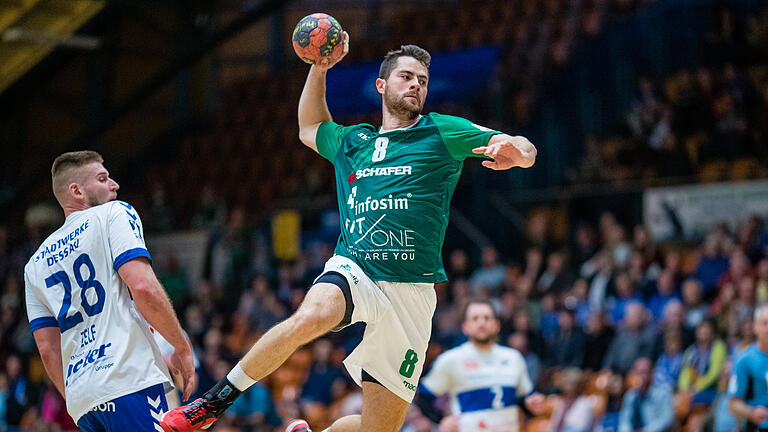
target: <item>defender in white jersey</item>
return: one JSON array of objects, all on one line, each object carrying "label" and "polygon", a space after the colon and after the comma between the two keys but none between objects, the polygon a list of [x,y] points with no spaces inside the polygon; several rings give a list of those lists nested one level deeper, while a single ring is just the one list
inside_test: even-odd
[{"label": "defender in white jersey", "polygon": [[83,432],[160,430],[158,422],[168,408],[164,391],[172,383],[168,368],[151,333],[150,325],[162,334],[175,349],[168,366],[181,376],[185,398],[194,390],[195,380],[192,352],[169,301],[150,265],[150,256],[145,245],[141,220],[131,204],[115,200],[118,184],[110,178],[98,153],[90,151],[64,153],[54,161],[52,169],[53,191],[66,216],[64,225],[48,237],[25,266],[26,304],[31,327],[47,373],[66,400],[68,411]]},{"label": "defender in white jersey", "polygon": [[[465,307],[462,328],[469,341],[440,355],[434,363],[429,373],[420,381],[416,404],[428,418],[440,423],[441,432],[472,432],[476,431],[491,432],[509,432],[518,430],[518,407],[537,414],[543,407],[543,396],[534,392],[523,355],[516,350],[495,344],[500,328],[500,324],[490,301],[476,299],[468,302]],[[452,415],[444,418],[434,408],[435,397],[448,393],[451,398],[450,406]]]}]

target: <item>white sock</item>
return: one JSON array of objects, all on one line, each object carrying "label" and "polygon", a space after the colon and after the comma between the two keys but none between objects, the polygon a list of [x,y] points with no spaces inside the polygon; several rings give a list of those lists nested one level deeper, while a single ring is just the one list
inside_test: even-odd
[{"label": "white sock", "polygon": [[245,373],[239,361],[236,366],[228,373],[227,378],[240,392],[247,390],[250,387],[257,382]]}]

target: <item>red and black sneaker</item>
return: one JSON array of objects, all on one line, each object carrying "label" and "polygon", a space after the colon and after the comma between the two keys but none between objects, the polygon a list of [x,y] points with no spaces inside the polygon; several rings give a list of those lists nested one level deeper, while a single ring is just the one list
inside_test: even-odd
[{"label": "red and black sneaker", "polygon": [[240,392],[225,379],[210,390],[201,398],[199,398],[187,405],[180,406],[166,413],[160,424],[162,428],[165,432],[191,432],[200,429],[208,429],[224,412],[234,401],[241,392]]},{"label": "red and black sneaker", "polygon": [[284,432],[312,432],[308,424],[305,420],[298,419],[289,423]]}]

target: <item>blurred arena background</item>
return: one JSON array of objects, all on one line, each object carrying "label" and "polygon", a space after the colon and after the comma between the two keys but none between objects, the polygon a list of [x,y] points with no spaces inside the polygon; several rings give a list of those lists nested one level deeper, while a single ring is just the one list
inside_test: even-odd
[{"label": "blurred arena background", "polygon": [[[24,307],[23,265],[42,240],[64,220],[50,190],[50,165],[55,156],[67,150],[93,149],[102,153],[124,199],[141,213],[154,263],[200,358],[200,390],[220,379],[259,335],[296,308],[333,248],[339,229],[331,165],[299,143],[295,109],[308,67],[291,52],[290,33],[300,17],[319,10],[335,16],[351,36],[351,54],[329,74],[328,99],[336,121],[345,124],[381,121],[371,81],[385,52],[407,42],[421,45],[434,54],[428,109],[463,116],[483,125],[529,137],[540,153],[534,168],[495,174],[469,161],[455,194],[443,253],[450,282],[440,286],[428,359],[464,341],[458,322],[462,303],[468,296],[491,296],[503,321],[500,341],[524,352],[538,389],[549,396],[550,414],[526,420],[521,431],[563,430],[560,419],[577,398],[587,398],[591,409],[577,414],[591,430],[616,430],[623,393],[633,386],[632,363],[642,355],[655,359],[655,377],[676,386],[674,430],[734,430],[723,396],[733,356],[752,341],[751,311],[768,297],[768,0],[380,0],[350,1],[0,0],[0,431],[74,431],[35,350]],[[361,338],[361,327],[355,326],[309,345],[239,401],[214,431],[272,431],[302,413],[313,427],[360,409],[360,392],[342,369],[341,360]],[[403,431],[437,430],[412,407]],[[725,344],[727,355],[702,367],[695,354]],[[713,318],[715,343],[704,340],[701,322]],[[704,390],[712,397],[707,404],[691,404],[691,396]]]}]

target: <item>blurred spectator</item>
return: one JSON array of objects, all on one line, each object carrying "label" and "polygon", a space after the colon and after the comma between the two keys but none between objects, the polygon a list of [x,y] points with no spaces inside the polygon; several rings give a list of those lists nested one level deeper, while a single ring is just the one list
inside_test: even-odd
[{"label": "blurred spectator", "polygon": [[754,325],[753,317],[751,316],[741,321],[738,333],[728,340],[728,352],[730,357],[736,357],[755,342]]},{"label": "blurred spectator", "polygon": [[653,381],[660,384],[667,384],[672,390],[676,390],[678,381],[682,366],[683,354],[683,340],[680,330],[673,328],[669,328],[663,333],[664,351],[659,358],[656,364]]},{"label": "blurred spectator", "polygon": [[547,259],[547,265],[544,271],[539,278],[537,283],[539,292],[543,294],[553,293],[557,295],[561,294],[568,289],[572,280],[566,268],[566,258],[564,253],[560,251],[550,253]]},{"label": "blurred spectator", "polygon": [[563,299],[563,303],[564,307],[574,311],[577,325],[582,328],[585,327],[591,313],[588,296],[589,292],[589,286],[586,280],[581,278],[574,282],[570,291],[567,296]]},{"label": "blurred spectator", "polygon": [[702,298],[701,284],[698,280],[690,278],[683,283],[683,303],[686,311],[687,311],[685,323],[690,328],[694,328],[708,315],[709,307],[703,303]]},{"label": "blurred spectator", "polygon": [[529,351],[528,343],[528,339],[525,333],[519,332],[515,332],[508,337],[508,346],[517,350],[522,354],[525,359],[531,381],[535,388],[539,378],[542,368],[542,364],[540,358],[536,353]]},{"label": "blurred spectator", "polygon": [[566,309],[558,313],[558,329],[556,335],[547,341],[547,349],[545,358],[548,366],[563,367],[580,367],[584,357],[585,337],[580,327],[576,327],[575,316],[573,311]]},{"label": "blurred spectator", "polygon": [[656,284],[656,291],[647,302],[647,307],[651,313],[652,318],[654,322],[658,322],[662,318],[665,307],[671,301],[680,299],[677,293],[677,288],[675,284],[674,275],[671,270],[664,269],[659,275]]},{"label": "blurred spectator", "polygon": [[578,369],[566,369],[560,373],[560,394],[555,402],[548,430],[554,432],[586,432],[591,431],[594,423],[593,410],[593,405],[588,396],[584,395],[582,372]]},{"label": "blurred spectator", "polygon": [[544,255],[541,249],[537,247],[532,247],[526,250],[525,262],[524,275],[533,281],[536,281],[543,270],[543,263]]},{"label": "blurred spectator", "polygon": [[552,252],[555,242],[552,236],[553,218],[550,212],[546,210],[535,210],[527,217],[527,225],[526,238],[531,246],[542,253],[542,257]]},{"label": "blurred spectator", "polygon": [[556,297],[550,294],[543,297],[540,304],[539,330],[544,341],[551,340],[556,337],[559,328],[558,315],[556,308],[557,304]]},{"label": "blurred spectator", "polygon": [[528,342],[529,349],[540,356],[546,351],[545,342],[540,332],[534,330],[531,325],[531,319],[529,313],[526,311],[520,311],[515,315],[514,322],[514,332],[520,332],[526,335]]},{"label": "blurred spectator", "polygon": [[608,293],[608,287],[611,282],[613,273],[613,261],[610,254],[606,250],[601,250],[591,259],[584,263],[581,270],[581,276],[590,279],[589,301],[591,310],[600,311],[604,309],[605,304]]},{"label": "blurred spectator", "polygon": [[653,371],[653,363],[649,358],[643,357],[636,360],[631,372],[638,382],[635,388],[628,390],[624,397],[619,418],[619,432],[629,432],[641,430],[648,432],[661,432],[671,427],[674,419],[674,403],[672,389],[665,383],[657,383],[652,381]]},{"label": "blurred spectator", "polygon": [[9,426],[19,426],[25,412],[32,404],[36,402],[34,386],[23,374],[21,359],[16,355],[7,356],[6,365],[6,374],[8,381],[8,396],[6,400],[6,421]]},{"label": "blurred spectator", "polygon": [[650,272],[647,276],[649,278],[655,278],[658,268],[651,269],[650,265],[658,266],[657,262],[659,259],[659,251],[656,244],[655,244],[647,227],[643,225],[635,225],[633,232],[633,247],[635,251],[639,252],[644,264],[649,267],[647,270]]},{"label": "blurred spectator", "polygon": [[605,413],[602,419],[599,423],[598,431],[603,432],[616,432],[619,428],[619,420],[624,394],[624,380],[622,376],[618,374],[609,374],[606,387],[607,399]]},{"label": "blurred spectator", "polygon": [[638,292],[645,297],[652,296],[655,292],[655,283],[660,272],[658,264],[654,262],[647,266],[646,259],[640,250],[634,249],[630,255],[627,271],[631,282]]},{"label": "blurred spectator", "polygon": [[716,293],[717,283],[719,279],[728,268],[728,261],[727,257],[721,254],[719,238],[711,234],[707,236],[702,248],[702,253],[694,276],[701,282],[704,296],[709,300],[713,299]]},{"label": "blurred spectator", "polygon": [[605,247],[611,252],[614,263],[620,267],[624,267],[627,263],[632,249],[630,244],[626,238],[626,232],[623,226],[615,222],[606,228],[604,235],[604,239]]},{"label": "blurred spectator", "polygon": [[576,228],[574,236],[575,243],[574,251],[571,255],[571,260],[572,268],[576,269],[580,269],[584,263],[594,256],[598,249],[597,237],[593,227],[585,223],[581,223]]},{"label": "blurred spectator", "polygon": [[244,207],[235,207],[229,216],[228,222],[221,232],[216,232],[212,235],[211,266],[211,278],[216,285],[233,289],[238,295],[250,281],[251,228],[246,224],[246,213]]},{"label": "blurred spectator", "polygon": [[279,322],[286,318],[287,314],[283,305],[278,300],[274,291],[268,290],[263,293],[261,301],[256,303],[251,311],[250,318],[251,327],[263,332],[267,330]]},{"label": "blurred spectator", "polygon": [[728,270],[724,273],[722,275],[718,281],[718,295],[714,302],[713,306],[717,309],[721,306],[724,288],[729,284],[733,284],[741,278],[750,274],[752,270],[751,265],[742,248],[735,248],[730,256]]},{"label": "blurred spectator", "polygon": [[460,279],[468,279],[470,275],[469,260],[466,252],[462,249],[455,249],[450,254],[446,270],[449,281],[454,281]]},{"label": "blurred spectator", "polygon": [[696,327],[696,343],[684,351],[678,386],[679,390],[688,393],[691,398],[691,405],[710,405],[714,400],[717,394],[717,380],[722,370],[727,354],[727,350],[724,342],[716,338],[715,325],[711,320],[703,320]]},{"label": "blurred spectator", "polygon": [[692,330],[686,326],[685,319],[685,315],[682,303],[678,299],[668,302],[664,310],[664,314],[658,328],[659,336],[656,348],[654,352],[654,357],[661,354],[665,349],[664,337],[666,333],[672,331],[680,334],[681,340],[681,351],[694,342],[694,334]]},{"label": "blurred spectator", "polygon": [[613,329],[605,325],[602,312],[593,312],[590,316],[586,325],[586,333],[584,349],[584,358],[582,367],[587,370],[597,371],[602,368],[604,357],[609,348],[614,335]]},{"label": "blurred spectator", "polygon": [[656,336],[655,329],[647,324],[647,311],[641,303],[633,302],[626,305],[626,315],[622,325],[614,337],[603,361],[603,367],[621,374],[628,373],[636,359],[643,357],[648,357],[652,356]]},{"label": "blurred spectator", "polygon": [[496,295],[500,286],[504,280],[506,267],[499,262],[498,253],[495,247],[491,246],[485,246],[482,250],[481,267],[473,272],[470,278],[470,282],[472,285],[473,295],[478,295],[481,289],[484,288],[491,290],[488,294]]},{"label": "blurred spectator", "polygon": [[341,381],[343,386],[346,379],[343,371],[337,366],[331,363],[331,355],[333,348],[332,343],[327,339],[319,339],[313,343],[313,362],[310,368],[309,373],[301,392],[300,401],[305,405],[317,403],[327,406],[333,401],[333,390],[337,381]]},{"label": "blurred spectator", "polygon": [[632,284],[628,273],[624,271],[617,273],[614,280],[616,295],[609,301],[610,307],[609,313],[612,323],[616,324],[624,320],[624,315],[627,305],[634,302],[642,302],[642,298],[639,294],[635,292],[635,288]]}]

